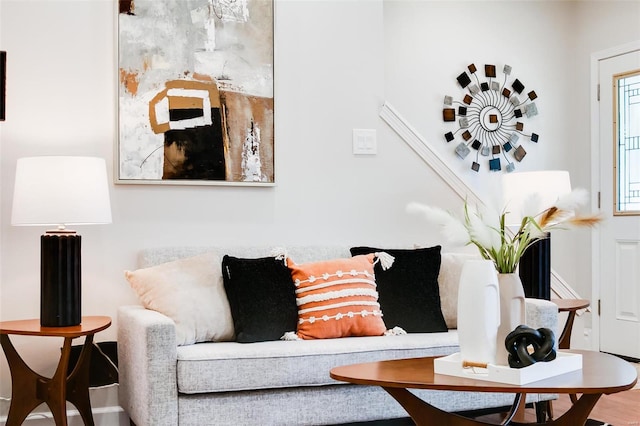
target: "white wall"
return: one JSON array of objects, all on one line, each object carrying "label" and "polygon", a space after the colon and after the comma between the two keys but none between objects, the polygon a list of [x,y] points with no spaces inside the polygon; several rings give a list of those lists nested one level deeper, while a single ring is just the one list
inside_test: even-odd
[{"label": "white wall", "polygon": [[[275,46],[276,157],[276,188],[140,186],[111,185],[113,225],[77,228],[83,236],[83,314],[116,316],[117,306],[138,302],[123,277],[122,270],[135,267],[135,254],[140,247],[171,245],[332,243],[440,244],[440,235],[419,219],[403,212],[407,201],[418,200],[457,210],[461,200],[377,117],[383,101],[389,100],[428,140],[441,147],[443,157],[457,167],[462,163],[451,156],[440,136],[446,128],[440,118],[442,96],[456,93],[455,76],[469,63],[509,63],[520,78],[538,92],[540,115],[531,121],[541,135],[541,142],[530,150],[520,170],[568,168],[577,183],[588,187],[588,52],[639,38],[632,16],[594,2],[454,2],[277,0]],[[112,0],[0,0],[0,49],[8,52],[7,121],[0,123],[0,245],[0,320],[39,317],[39,229],[10,226],[10,216],[16,159],[24,156],[52,154],[103,156],[112,164],[116,131],[116,17]],[[589,291],[588,275],[577,266],[591,255],[586,247],[554,237],[554,243],[567,248],[554,265],[572,284]],[[44,373],[52,371],[60,342],[53,339],[15,338],[19,353]],[[351,155],[351,128],[378,129],[378,154],[369,158]],[[471,185],[483,191],[492,186],[495,175],[476,176],[460,169]],[[4,357],[0,357],[0,396],[10,396],[10,381]],[[117,322],[95,338],[115,341]],[[626,7],[638,8],[638,2],[623,2]]]},{"label": "white wall", "polygon": [[[385,97],[421,134],[477,193],[488,197],[495,189],[497,175],[485,171],[478,174],[470,170],[470,162],[457,159],[454,152],[456,142],[446,143],[442,134],[456,129],[451,124],[442,122],[442,97],[449,94],[459,101],[461,90],[455,79],[471,63],[475,63],[482,77],[484,64],[496,64],[500,71],[505,63],[512,66],[513,72],[527,87],[525,92],[533,88],[539,96],[536,101],[539,116],[524,121],[526,130],[540,134],[540,143],[522,142],[527,152],[525,159],[516,165],[518,171],[563,169],[570,171],[573,187],[590,188],[590,53],[640,39],[640,1],[520,1],[516,2],[486,1],[390,1],[384,4],[385,46]],[[589,267],[591,254],[590,231],[586,230],[555,231],[552,238],[552,267],[585,298],[591,299],[591,271]],[[432,190],[424,198],[429,201]]]},{"label": "white wall", "polygon": [[[83,313],[116,316],[117,306],[138,302],[121,273],[124,269],[134,268],[136,251],[144,246],[229,244],[352,243],[434,243],[416,231],[419,219],[405,219],[404,205],[428,190],[423,182],[438,180],[381,122],[377,115],[384,99],[383,26],[383,1],[277,1],[276,13],[275,80],[276,111],[277,187],[271,188],[140,186],[111,185],[113,224],[78,228],[83,237]],[[0,305],[2,320],[39,316],[39,236],[44,229],[10,226],[10,215],[16,159],[24,156],[49,154],[98,155],[112,162],[116,135],[116,50],[114,1],[39,1],[1,0],[2,14],[0,48],[8,51],[8,120],[1,124],[2,200],[2,283]],[[51,372],[60,342],[55,339],[15,338],[16,346],[29,362],[44,372]],[[357,158],[351,154],[351,128],[378,128],[378,156]],[[0,396],[10,396],[9,377],[4,357],[0,357]],[[115,340],[116,324],[96,336],[96,340]]]}]

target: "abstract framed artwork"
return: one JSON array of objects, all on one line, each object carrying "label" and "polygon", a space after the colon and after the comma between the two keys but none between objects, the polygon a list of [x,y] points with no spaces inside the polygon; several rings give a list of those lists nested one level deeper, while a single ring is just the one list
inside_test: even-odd
[{"label": "abstract framed artwork", "polygon": [[142,184],[236,185],[271,186],[275,185],[274,160],[273,28],[274,0],[118,0],[118,130],[116,183]]}]

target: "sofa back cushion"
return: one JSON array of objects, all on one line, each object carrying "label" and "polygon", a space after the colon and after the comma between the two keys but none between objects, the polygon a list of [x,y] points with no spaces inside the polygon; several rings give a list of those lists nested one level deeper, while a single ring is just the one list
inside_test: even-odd
[{"label": "sofa back cushion", "polygon": [[276,245],[268,246],[254,245],[256,246],[242,246],[231,245],[227,246],[174,246],[150,248],[143,249],[138,253],[137,262],[139,268],[143,268],[179,259],[193,256],[208,252],[216,252],[221,258],[225,255],[243,258],[256,258],[273,256],[275,252],[280,254],[284,251],[291,257],[300,263],[318,261],[350,256],[349,248],[345,246],[286,246],[286,250],[280,248]]},{"label": "sofa back cushion", "polygon": [[[138,254],[138,268],[144,268],[208,252],[215,252],[221,257],[226,254],[237,257],[264,257],[273,255],[275,246],[231,246],[206,246],[200,247],[188,246],[160,247],[143,249]],[[441,310],[446,324],[449,329],[457,329],[457,300],[459,279],[462,266],[465,260],[469,259],[478,258],[477,254],[442,252],[441,257],[441,265],[438,277],[439,294],[441,302]],[[289,246],[285,249],[290,257],[301,263],[348,257],[351,253],[348,246],[319,246]],[[389,328],[394,326],[387,324]]]}]

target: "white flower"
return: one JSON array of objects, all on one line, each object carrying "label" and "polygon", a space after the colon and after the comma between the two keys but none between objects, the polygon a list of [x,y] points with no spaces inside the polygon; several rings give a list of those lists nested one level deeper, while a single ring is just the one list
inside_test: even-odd
[{"label": "white flower", "polygon": [[432,207],[415,202],[410,202],[406,208],[407,212],[412,213],[420,213],[424,215],[427,219],[429,221],[435,224],[442,226],[451,221],[451,215],[443,209]]},{"label": "white flower", "polygon": [[524,199],[522,203],[521,212],[514,212],[516,216],[521,218],[526,217],[534,217],[540,214],[542,209],[542,201],[541,197],[539,193],[533,193]]},{"label": "white flower", "polygon": [[451,214],[443,210],[413,202],[406,207],[408,212],[422,214],[431,222],[441,227],[441,231],[445,239],[454,244],[463,245],[473,244],[478,248],[483,259],[492,259],[499,273],[511,273],[515,271],[520,260],[526,249],[539,239],[546,238],[547,232],[567,224],[574,226],[593,226],[602,219],[598,216],[575,217],[575,210],[586,201],[588,194],[583,190],[578,189],[557,200],[556,204],[541,211],[540,196],[534,193],[524,200],[523,212],[513,212],[522,219],[516,231],[508,228],[506,221],[507,207],[500,213],[489,205],[481,211],[464,203],[464,220],[460,221]]},{"label": "white flower", "polygon": [[467,245],[470,241],[470,237],[467,229],[462,222],[459,221],[452,218],[447,224],[442,225],[441,232],[445,238],[450,242],[455,245]]},{"label": "white flower", "polygon": [[571,192],[558,198],[558,199],[555,205],[558,209],[572,212],[576,210],[587,203],[588,199],[588,193],[585,189],[577,188]]},{"label": "white flower", "polygon": [[[481,214],[481,213],[474,209],[469,208],[467,213],[468,223],[468,232],[471,240],[474,240],[484,247],[490,248],[499,249],[501,242],[499,232],[499,221],[498,226],[494,227],[485,223]],[[499,237],[497,239],[492,237],[495,236]]]},{"label": "white flower", "polygon": [[423,215],[430,222],[440,226],[443,236],[454,245],[463,245],[468,244],[470,240],[468,232],[463,223],[458,220],[445,210],[436,207],[432,207],[414,202],[408,204],[406,210],[410,213],[418,213]]}]

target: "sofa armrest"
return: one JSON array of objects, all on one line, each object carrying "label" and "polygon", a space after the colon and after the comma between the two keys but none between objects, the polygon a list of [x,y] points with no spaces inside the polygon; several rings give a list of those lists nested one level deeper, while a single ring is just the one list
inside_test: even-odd
[{"label": "sofa armrest", "polygon": [[547,300],[530,298],[525,298],[526,314],[526,325],[533,328],[546,328],[551,329],[556,337],[556,348],[559,337],[558,332],[558,306],[552,302]]},{"label": "sofa armrest", "polygon": [[119,402],[136,426],[157,425],[178,425],[178,403],[176,371],[177,365],[177,350],[175,324],[171,319],[156,311],[148,310],[141,306],[123,306],[118,309],[118,328]]}]

